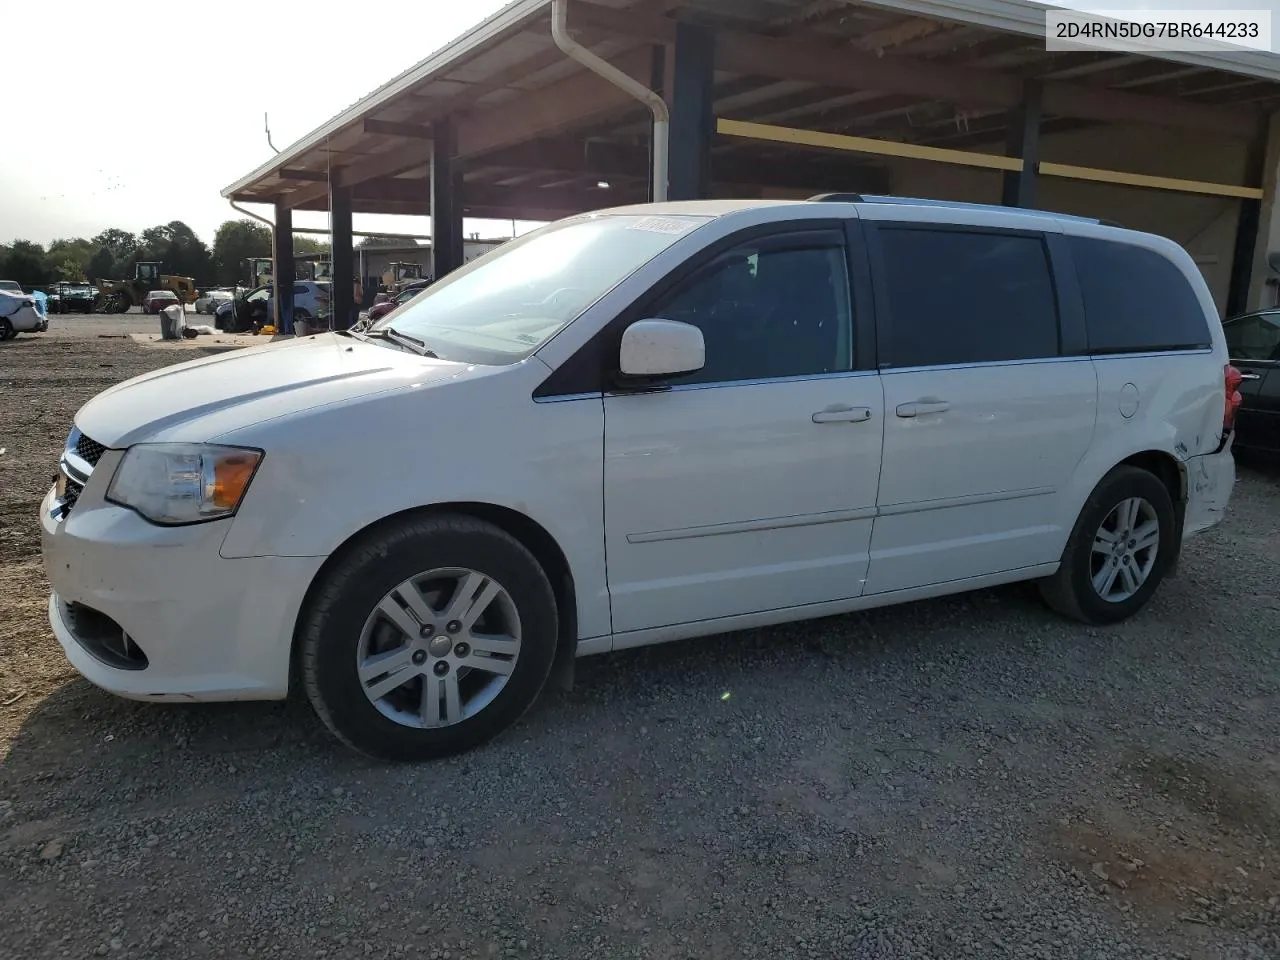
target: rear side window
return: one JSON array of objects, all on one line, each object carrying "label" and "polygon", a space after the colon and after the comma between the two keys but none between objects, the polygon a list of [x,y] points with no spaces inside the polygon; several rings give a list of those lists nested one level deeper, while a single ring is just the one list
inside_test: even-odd
[{"label": "rear side window", "polygon": [[992,362],[1053,357],[1059,355],[1059,330],[1056,297],[1045,243],[1041,237],[1023,234],[889,227],[880,228],[889,321],[887,366],[902,367]]},{"label": "rear side window", "polygon": [[1212,345],[1205,315],[1193,287],[1178,267],[1154,251],[1124,243],[1072,236],[1069,242],[1084,301],[1090,353],[1099,354],[1146,352],[1208,348]]}]

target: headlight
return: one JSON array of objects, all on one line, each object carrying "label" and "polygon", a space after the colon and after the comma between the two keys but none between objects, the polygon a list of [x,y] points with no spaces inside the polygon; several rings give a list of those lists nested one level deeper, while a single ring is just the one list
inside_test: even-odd
[{"label": "headlight", "polygon": [[263,456],[260,450],[217,445],[165,444],[137,444],[127,450],[112,479],[107,492],[107,500],[132,509],[154,523],[168,525],[188,524],[232,516],[239,506]]}]

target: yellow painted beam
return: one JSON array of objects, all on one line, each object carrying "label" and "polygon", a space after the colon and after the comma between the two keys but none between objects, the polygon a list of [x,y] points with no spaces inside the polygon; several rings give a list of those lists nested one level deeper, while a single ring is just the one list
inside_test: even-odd
[{"label": "yellow painted beam", "polygon": [[722,135],[839,150],[930,161],[1005,171],[1019,171],[1023,165],[1021,159],[967,151],[931,147],[860,137],[842,135],[733,120],[718,119],[717,131]]},{"label": "yellow painted beam", "polygon": [[1263,189],[1199,181],[1135,174],[1131,173],[1041,161],[1038,166],[1039,173],[1048,176],[1147,188],[1167,191],[1200,194],[1233,198],[1262,200]]},{"label": "yellow painted beam", "polygon": [[[718,118],[717,130],[721,135],[845,151],[923,160],[1004,171],[1020,171],[1022,159],[968,151],[940,148]],[[1041,175],[1177,192],[1260,200],[1264,192],[1258,188],[1146,175],[1042,161],[1037,166]]]}]

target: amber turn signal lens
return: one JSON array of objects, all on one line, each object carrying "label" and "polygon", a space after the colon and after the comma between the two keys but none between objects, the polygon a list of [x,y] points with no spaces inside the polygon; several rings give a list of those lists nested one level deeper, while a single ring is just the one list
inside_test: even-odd
[{"label": "amber turn signal lens", "polygon": [[215,507],[223,509],[235,509],[239,504],[255,471],[260,459],[260,454],[248,452],[238,452],[220,457],[214,465],[214,482],[210,501]]}]

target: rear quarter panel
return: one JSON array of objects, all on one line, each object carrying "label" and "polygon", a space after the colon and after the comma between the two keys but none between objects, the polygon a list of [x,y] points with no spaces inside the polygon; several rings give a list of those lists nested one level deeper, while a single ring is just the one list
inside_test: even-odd
[{"label": "rear quarter panel", "polygon": [[1212,453],[1221,445],[1224,408],[1223,368],[1228,362],[1226,341],[1212,296],[1197,266],[1183,248],[1166,238],[1089,224],[1068,223],[1064,233],[1126,243],[1150,249],[1173,263],[1188,281],[1203,312],[1212,344],[1209,350],[1099,356],[1092,358],[1098,380],[1098,416],[1093,444],[1081,462],[1062,501],[1065,525],[1068,531],[1096,484],[1115,466],[1133,455],[1151,451],[1167,454],[1183,466],[1184,478],[1189,460]]}]

